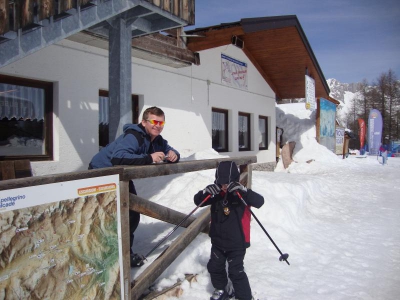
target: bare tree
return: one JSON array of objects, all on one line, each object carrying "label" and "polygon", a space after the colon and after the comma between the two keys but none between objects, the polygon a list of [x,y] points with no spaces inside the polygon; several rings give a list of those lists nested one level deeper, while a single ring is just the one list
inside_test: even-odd
[{"label": "bare tree", "polygon": [[370,95],[369,96],[370,89],[369,85],[366,79],[362,79],[364,80],[360,83],[358,85],[357,89],[360,94],[362,97],[361,101],[360,99],[361,109],[362,107],[361,118],[365,121],[367,121],[369,112],[369,107],[368,102]]},{"label": "bare tree", "polygon": [[386,125],[387,125],[388,134],[388,138],[391,142],[394,138],[392,130],[394,124],[395,126],[395,120],[397,116],[396,113],[398,107],[399,97],[399,83],[394,72],[390,69],[387,74],[386,79],[387,77],[387,95],[388,115],[389,113],[388,119],[389,119]]},{"label": "bare tree", "polygon": [[388,84],[388,77],[387,73],[383,73],[378,77],[377,82],[376,89],[379,96],[378,101],[378,109],[380,110],[382,117],[383,128],[382,131],[382,138],[384,139],[386,136],[385,124],[386,118],[386,103]]}]

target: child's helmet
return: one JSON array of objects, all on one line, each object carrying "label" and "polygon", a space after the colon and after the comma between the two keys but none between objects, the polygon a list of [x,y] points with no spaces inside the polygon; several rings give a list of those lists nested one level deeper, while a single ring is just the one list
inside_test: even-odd
[{"label": "child's helmet", "polygon": [[235,162],[231,161],[223,161],[218,164],[215,175],[215,183],[220,185],[224,184],[228,184],[231,182],[238,182],[240,178],[240,174],[238,168],[238,167]]}]

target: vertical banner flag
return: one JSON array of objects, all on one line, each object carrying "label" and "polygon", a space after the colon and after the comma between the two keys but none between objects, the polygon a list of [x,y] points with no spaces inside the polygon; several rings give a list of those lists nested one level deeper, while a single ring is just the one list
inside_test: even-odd
[{"label": "vertical banner flag", "polygon": [[306,105],[306,109],[311,110],[311,111],[315,110],[315,80],[309,76],[307,75],[305,75],[305,87]]},{"label": "vertical banner flag", "polygon": [[382,131],[382,117],[380,111],[376,110],[377,109],[372,109],[370,112],[368,122],[368,134],[369,150],[369,154],[372,155],[376,155],[378,154],[381,143]]},{"label": "vertical banner flag", "polygon": [[364,148],[365,139],[366,131],[365,121],[363,119],[359,118],[358,120],[359,128],[359,134],[360,146],[360,150]]},{"label": "vertical banner flag", "polygon": [[224,54],[221,54],[221,82],[226,85],[238,88],[247,90],[248,88],[247,63],[245,63],[230,57]]}]

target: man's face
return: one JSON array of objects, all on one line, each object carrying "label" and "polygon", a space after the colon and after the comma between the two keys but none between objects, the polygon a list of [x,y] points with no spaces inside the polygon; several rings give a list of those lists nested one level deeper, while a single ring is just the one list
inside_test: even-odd
[{"label": "man's face", "polygon": [[[164,127],[164,123],[162,126],[158,121],[164,122],[165,118],[164,116],[158,116],[151,114],[149,114],[147,120],[142,120],[142,125],[144,126],[146,133],[150,135],[151,139],[152,140],[159,135],[160,135]],[[155,122],[156,120],[155,124],[152,124],[153,119]]]}]

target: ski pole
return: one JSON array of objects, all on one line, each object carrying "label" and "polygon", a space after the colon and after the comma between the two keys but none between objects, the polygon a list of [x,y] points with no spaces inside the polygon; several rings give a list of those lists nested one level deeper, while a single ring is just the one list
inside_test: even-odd
[{"label": "ski pole", "polygon": [[[289,255],[288,253],[283,254],[266,230],[258,219],[250,208],[249,206],[249,209],[252,215],[258,223],[277,250],[281,255],[279,258],[279,261],[286,261],[286,262],[289,266],[290,264],[287,259],[288,259]],[[238,196],[244,204],[244,205],[248,206],[247,204],[241,195],[237,190],[236,192]]]},{"label": "ski pole", "polygon": [[170,232],[151,249],[146,255],[141,257],[142,258],[141,263],[143,260],[147,260],[147,257],[163,243],[166,239],[172,235],[172,233],[176,231],[195,211],[212,196],[210,195],[208,195],[202,202],[187,215],[177,224],[171,232]]}]

